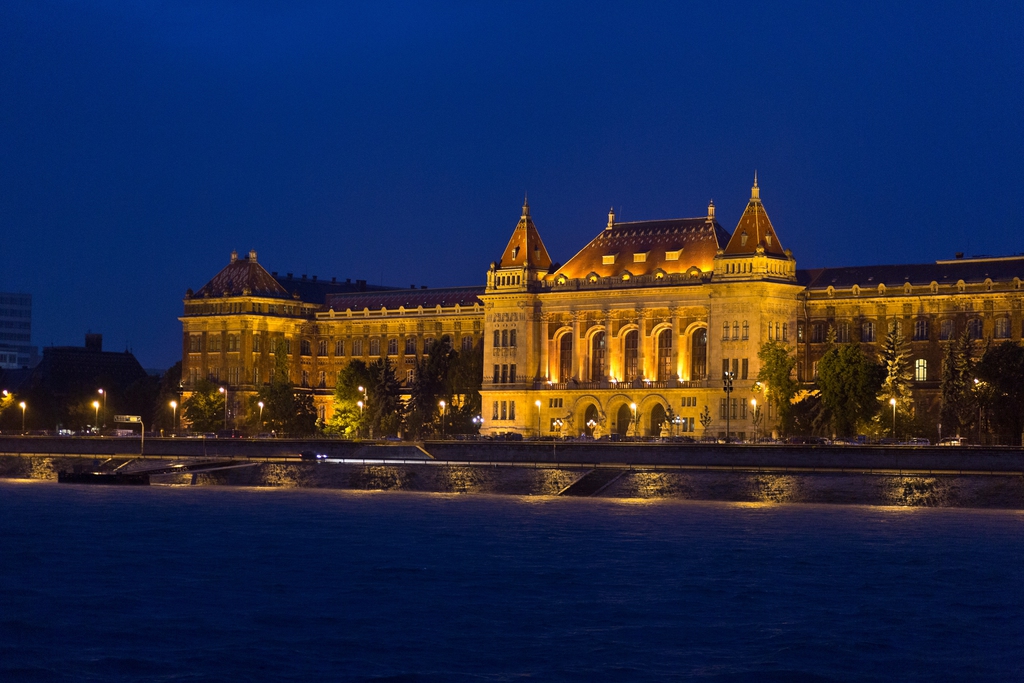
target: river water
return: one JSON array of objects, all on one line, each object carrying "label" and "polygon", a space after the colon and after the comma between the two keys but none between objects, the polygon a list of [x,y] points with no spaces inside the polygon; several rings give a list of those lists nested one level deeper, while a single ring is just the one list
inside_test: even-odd
[{"label": "river water", "polygon": [[1010,511],[720,503],[201,487],[82,487],[39,482],[0,482],[0,681],[314,681],[464,682],[527,681],[941,681],[1024,680],[1024,513]]}]

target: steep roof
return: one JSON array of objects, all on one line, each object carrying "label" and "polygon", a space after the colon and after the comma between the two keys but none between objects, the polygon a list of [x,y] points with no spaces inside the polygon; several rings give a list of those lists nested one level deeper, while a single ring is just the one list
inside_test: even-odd
[{"label": "steep roof", "polygon": [[810,289],[826,289],[830,286],[841,289],[857,285],[863,288],[876,287],[880,284],[890,287],[899,287],[908,282],[915,286],[925,286],[934,281],[940,284],[954,284],[962,279],[965,283],[983,283],[987,278],[995,282],[1009,282],[1015,277],[1024,280],[1024,256],[962,259],[922,264],[885,265],[811,269],[797,271],[798,282]]},{"label": "steep roof", "polygon": [[289,296],[297,294],[302,302],[324,305],[328,297],[335,294],[376,291],[389,291],[397,288],[388,286],[372,285],[363,280],[341,282],[333,278],[329,280],[318,280],[315,275],[311,280],[304,276],[296,278],[289,274],[283,277],[274,274],[277,283],[286,290]]},{"label": "steep roof", "polygon": [[524,201],[521,218],[515,228],[498,264],[498,268],[517,267],[525,266],[544,270],[550,269],[552,261],[530,215],[528,202]]},{"label": "steep roof", "polygon": [[290,298],[289,292],[282,287],[275,278],[257,262],[255,251],[250,251],[246,259],[238,259],[237,252],[232,252],[230,263],[226,266],[205,285],[193,294],[193,298],[229,296],[239,296],[246,295],[281,298]]},{"label": "steep roof", "polygon": [[751,193],[751,197],[724,251],[727,256],[735,255],[754,254],[759,246],[763,247],[766,254],[778,256],[785,256],[784,251],[760,199],[756,173]]},{"label": "steep roof", "polygon": [[584,278],[594,272],[600,277],[615,277],[628,270],[634,276],[649,274],[661,269],[669,274],[685,272],[694,266],[704,271],[712,270],[715,253],[729,240],[729,234],[710,216],[704,217],[615,223],[614,212],[610,212],[608,226],[557,271],[556,275],[564,275],[569,278]]},{"label": "steep roof", "polygon": [[326,305],[338,312],[347,310],[360,311],[366,309],[378,311],[382,308],[396,310],[402,307],[408,310],[422,306],[426,309],[433,308],[439,305],[443,307],[451,307],[457,304],[464,307],[470,307],[481,302],[479,297],[486,289],[482,286],[427,289],[408,289],[328,295]]}]

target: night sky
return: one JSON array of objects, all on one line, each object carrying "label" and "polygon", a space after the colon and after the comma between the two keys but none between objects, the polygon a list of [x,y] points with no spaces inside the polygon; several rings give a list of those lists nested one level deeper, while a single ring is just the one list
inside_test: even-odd
[{"label": "night sky", "polygon": [[33,293],[33,344],[81,344],[85,331],[102,332],[107,350],[131,347],[145,367],[165,368],[180,358],[182,296],[188,288],[198,289],[228,262],[231,250],[255,249],[267,270],[401,285],[481,284],[518,220],[524,192],[552,258],[563,263],[603,227],[610,205],[623,221],[702,215],[713,198],[721,224],[731,232],[745,205],[755,168],[768,214],[801,268],[935,260],[955,253],[1004,255],[1022,251],[1024,179],[1024,3],[928,3],[901,8],[889,3],[682,3],[359,3],[196,0],[192,2],[9,0],[0,4],[0,290]]}]

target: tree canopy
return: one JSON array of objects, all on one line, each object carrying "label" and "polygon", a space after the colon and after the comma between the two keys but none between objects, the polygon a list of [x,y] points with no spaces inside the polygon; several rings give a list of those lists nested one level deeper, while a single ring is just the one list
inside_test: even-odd
[{"label": "tree canopy", "polygon": [[878,409],[877,397],[883,378],[883,372],[880,366],[865,355],[857,343],[847,343],[829,348],[818,363],[818,386],[820,393],[821,418],[832,428],[833,433],[839,436],[855,435],[861,427],[873,417]]}]

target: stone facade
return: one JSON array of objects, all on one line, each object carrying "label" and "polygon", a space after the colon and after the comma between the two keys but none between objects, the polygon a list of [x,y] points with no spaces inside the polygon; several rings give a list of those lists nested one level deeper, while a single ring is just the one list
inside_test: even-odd
[{"label": "stone facade", "polygon": [[[484,342],[483,434],[517,433],[526,436],[704,434],[699,416],[706,406],[712,419],[707,433],[747,436],[754,432],[752,400],[763,406],[757,352],[765,342],[778,339],[797,350],[797,378],[808,386],[813,380],[830,325],[841,340],[859,341],[874,354],[891,324],[900,324],[915,353],[915,409],[936,417],[943,342],[967,328],[977,339],[1021,340],[1024,256],[956,259],[925,264],[798,270],[793,255],[783,248],[763,206],[756,179],[746,209],[731,235],[716,222],[713,203],[702,217],[622,223],[610,211],[606,227],[563,266],[553,264],[526,205],[500,260],[490,265],[484,286],[442,289],[394,289],[335,283],[323,291],[288,287],[290,280],[266,274],[251,253],[242,269],[237,258],[198,293],[185,297],[183,375],[187,385],[206,375],[244,396],[267,378],[278,339],[285,343],[294,383],[313,392],[322,417],[328,418],[336,373],[352,358],[391,357],[403,379],[434,340],[448,334],[458,349]],[[771,431],[776,418],[766,407],[761,431]],[[733,393],[725,396],[724,373],[732,375]]]}]

